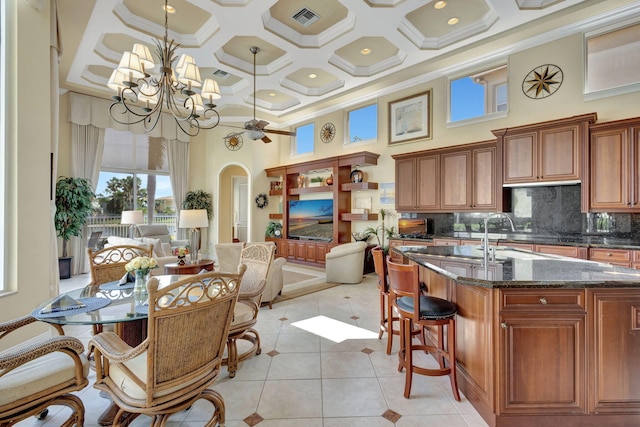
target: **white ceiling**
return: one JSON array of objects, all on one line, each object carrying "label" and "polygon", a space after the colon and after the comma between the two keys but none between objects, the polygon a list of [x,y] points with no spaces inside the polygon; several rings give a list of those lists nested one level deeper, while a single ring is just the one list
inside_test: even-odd
[{"label": "white ceiling", "polygon": [[[443,74],[457,67],[447,63],[448,56],[469,52],[466,66],[495,57],[504,58],[506,54],[534,42],[540,43],[578,31],[584,26],[593,24],[593,13],[607,12],[616,7],[639,15],[640,2],[620,0],[569,0],[447,0],[444,9],[434,9],[436,1],[410,0],[169,0],[177,11],[168,17],[169,37],[182,44],[177,53],[188,53],[195,57],[203,78],[214,77],[221,87],[222,98],[217,105],[223,121],[243,121],[252,115],[253,92],[252,57],[249,47],[256,44],[262,50],[257,55],[256,100],[259,117],[272,121],[276,126],[290,124],[306,116],[348,105],[403,86],[418,83],[421,76]],[[105,86],[124,49],[129,51],[134,42],[142,42],[153,48],[153,38],[162,38],[164,34],[164,0],[58,0],[64,51],[61,63],[61,88],[108,98],[112,94]],[[291,16],[305,7],[320,17],[307,27],[297,22]],[[483,44],[501,47],[488,54],[477,48]],[[227,78],[216,77],[213,73],[219,70],[229,74]],[[458,25],[447,25],[447,19],[457,17]],[[365,47],[372,50],[367,56],[360,53]],[[318,78],[308,78],[313,72]]]}]

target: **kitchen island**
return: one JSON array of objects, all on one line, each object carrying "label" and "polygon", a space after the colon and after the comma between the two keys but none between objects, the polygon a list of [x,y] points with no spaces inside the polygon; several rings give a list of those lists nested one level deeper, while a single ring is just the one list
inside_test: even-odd
[{"label": "kitchen island", "polygon": [[457,304],[457,353],[459,388],[490,426],[576,426],[640,426],[640,271],[599,263],[508,248],[497,249],[488,262],[483,264],[483,250],[477,246],[401,246],[392,249],[420,267],[420,280],[424,282],[430,295],[448,299]]}]

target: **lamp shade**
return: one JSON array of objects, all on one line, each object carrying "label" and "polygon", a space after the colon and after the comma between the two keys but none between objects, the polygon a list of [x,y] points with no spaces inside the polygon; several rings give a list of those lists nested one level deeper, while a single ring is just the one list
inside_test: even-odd
[{"label": "lamp shade", "polygon": [[123,211],[122,214],[121,220],[121,224],[142,224],[143,222],[143,212],[140,210],[131,210],[129,211]]},{"label": "lamp shade", "polygon": [[201,228],[208,227],[208,218],[206,209],[195,209],[193,210],[181,210],[179,220],[179,228]]}]

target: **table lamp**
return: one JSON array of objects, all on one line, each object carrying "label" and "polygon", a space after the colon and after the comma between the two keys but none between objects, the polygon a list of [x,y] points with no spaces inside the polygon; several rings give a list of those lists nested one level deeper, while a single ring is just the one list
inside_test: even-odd
[{"label": "table lamp", "polygon": [[143,216],[143,212],[140,210],[130,210],[126,211],[122,211],[121,224],[130,225],[130,238],[135,238],[134,231],[135,225],[144,223]]},{"label": "table lamp", "polygon": [[200,241],[200,228],[204,227],[208,227],[208,218],[206,209],[196,209],[192,210],[181,210],[179,220],[179,228],[190,228],[190,257],[191,263],[196,263]]}]

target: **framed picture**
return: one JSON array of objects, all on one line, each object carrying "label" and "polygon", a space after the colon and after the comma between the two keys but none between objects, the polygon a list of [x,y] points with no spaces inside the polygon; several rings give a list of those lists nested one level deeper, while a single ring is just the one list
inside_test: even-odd
[{"label": "framed picture", "polygon": [[421,139],[429,139],[432,137],[431,128],[431,89],[422,93],[394,101],[389,102],[389,144],[401,143]]}]

